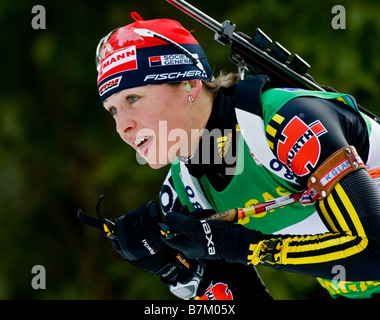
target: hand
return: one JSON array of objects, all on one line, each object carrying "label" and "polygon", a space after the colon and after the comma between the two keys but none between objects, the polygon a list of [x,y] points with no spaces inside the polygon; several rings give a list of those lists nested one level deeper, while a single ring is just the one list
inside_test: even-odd
[{"label": "hand", "polygon": [[160,234],[158,223],[162,221],[160,209],[156,202],[150,201],[149,203],[129,212],[115,221],[115,229],[116,239],[112,240],[113,246],[117,252],[123,256],[126,260],[137,267],[148,270],[159,275],[166,284],[171,284],[190,278],[196,267],[196,263],[185,258],[180,252],[166,245]]},{"label": "hand", "polygon": [[[166,243],[170,246],[177,249],[185,254],[189,259],[216,259],[227,258],[228,246],[227,244],[230,238],[233,225],[224,221],[213,220],[207,221],[191,215],[186,215],[173,212],[166,214],[166,229],[170,231],[173,237],[164,238]],[[161,224],[163,228],[165,225]]]}]

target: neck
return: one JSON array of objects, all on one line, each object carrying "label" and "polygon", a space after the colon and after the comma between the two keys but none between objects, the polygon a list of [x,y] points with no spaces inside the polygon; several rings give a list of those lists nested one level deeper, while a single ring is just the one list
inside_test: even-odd
[{"label": "neck", "polygon": [[197,98],[192,104],[192,111],[194,115],[192,122],[192,126],[193,132],[198,133],[191,137],[191,151],[189,156],[192,156],[195,152],[201,139],[204,130],[209,120],[212,110],[213,103],[213,99],[206,89],[202,88]]},{"label": "neck", "polygon": [[184,161],[191,175],[195,177],[199,178],[205,175],[214,188],[219,191],[224,189],[229,183],[233,176],[230,174],[226,175],[226,170],[232,170],[236,167],[238,142],[239,134],[236,130],[236,124],[237,122],[235,113],[233,96],[229,94],[224,94],[220,92],[213,102],[212,111],[207,123],[206,128],[209,132],[204,133],[197,150],[194,156],[190,159],[183,158],[179,160]]},{"label": "neck", "polygon": [[202,88],[197,98],[193,103],[194,110],[195,114],[195,128],[202,129],[204,129],[210,117],[212,109],[213,102],[213,98],[205,88]]}]

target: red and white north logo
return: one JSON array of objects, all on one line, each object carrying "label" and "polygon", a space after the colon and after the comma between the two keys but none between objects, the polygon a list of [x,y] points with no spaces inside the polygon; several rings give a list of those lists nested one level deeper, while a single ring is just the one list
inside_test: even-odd
[{"label": "red and white north logo", "polygon": [[319,159],[321,151],[319,137],[327,132],[326,128],[322,124],[319,120],[315,121],[308,125],[302,121],[299,117],[296,116],[288,122],[281,135],[284,139],[278,142],[277,151],[278,159],[282,162],[290,167],[293,172],[299,176],[303,176],[309,173],[316,165]]},{"label": "red and white north logo", "polygon": [[204,295],[199,298],[199,300],[233,300],[233,296],[232,293],[228,287],[228,285],[220,282],[215,284],[211,283],[204,294]]},{"label": "red and white north logo", "polygon": [[122,50],[117,51],[110,56],[101,63],[98,76],[98,84],[103,80],[111,75],[121,72],[137,69],[137,65],[136,46],[132,46]]}]

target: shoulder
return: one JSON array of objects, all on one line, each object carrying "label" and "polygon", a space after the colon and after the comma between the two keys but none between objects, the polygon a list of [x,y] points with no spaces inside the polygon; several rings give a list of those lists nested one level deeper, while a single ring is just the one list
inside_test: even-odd
[{"label": "shoulder", "polygon": [[268,76],[262,75],[257,75],[248,78],[237,83],[235,90],[235,98],[236,108],[256,114],[261,116],[262,112],[261,105],[261,96],[264,91],[268,90],[271,86],[272,81]]},{"label": "shoulder", "polygon": [[340,100],[339,96],[335,97],[330,95],[316,95],[305,92],[300,94],[277,92],[271,92],[278,97],[270,97],[267,101],[271,100],[271,105],[264,109],[266,137],[276,158],[286,165],[299,177],[307,177],[319,164],[336,151],[348,145],[353,145],[359,150],[364,152],[360,155],[366,158],[368,147],[368,136],[367,129],[359,114],[355,110]]}]

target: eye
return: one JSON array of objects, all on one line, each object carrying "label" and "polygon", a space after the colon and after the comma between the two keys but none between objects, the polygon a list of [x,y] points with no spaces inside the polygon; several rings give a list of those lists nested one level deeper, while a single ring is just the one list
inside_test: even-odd
[{"label": "eye", "polygon": [[108,109],[108,112],[113,116],[118,113],[116,112],[118,111],[116,107],[112,106]]},{"label": "eye", "polygon": [[128,103],[132,104],[138,100],[138,98],[139,97],[135,96],[129,95],[131,96],[127,96],[126,99],[128,102]]}]

